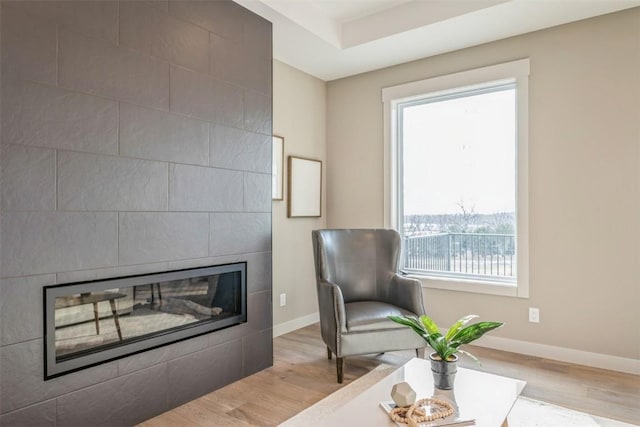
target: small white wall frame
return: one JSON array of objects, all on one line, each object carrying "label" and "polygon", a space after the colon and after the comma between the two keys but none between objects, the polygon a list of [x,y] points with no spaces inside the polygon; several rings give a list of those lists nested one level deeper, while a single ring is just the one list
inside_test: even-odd
[{"label": "small white wall frame", "polygon": [[319,160],[308,159],[299,157],[288,156],[288,208],[287,213],[288,217],[321,217],[321,212],[322,170],[322,162]]}]

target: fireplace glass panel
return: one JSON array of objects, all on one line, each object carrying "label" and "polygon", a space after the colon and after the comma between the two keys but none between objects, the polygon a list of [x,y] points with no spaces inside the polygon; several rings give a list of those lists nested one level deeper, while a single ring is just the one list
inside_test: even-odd
[{"label": "fireplace glass panel", "polygon": [[[144,342],[151,348],[191,336],[246,321],[245,297],[246,291],[245,279],[246,263],[228,265],[91,282],[50,287],[45,288],[45,302],[47,309],[47,363],[56,366],[68,366],[73,370],[83,367],[78,361],[84,360],[92,365],[97,360],[108,360],[145,349]],[[56,372],[47,371],[48,376],[55,376]]]}]

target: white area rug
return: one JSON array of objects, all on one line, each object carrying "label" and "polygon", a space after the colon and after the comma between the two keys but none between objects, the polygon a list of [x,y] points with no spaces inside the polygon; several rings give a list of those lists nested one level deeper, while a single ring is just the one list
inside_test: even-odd
[{"label": "white area rug", "polygon": [[543,402],[524,397],[520,397],[517,401],[508,417],[509,423],[509,427],[631,427],[633,425],[613,420],[599,417]]},{"label": "white area rug", "polygon": [[[592,415],[520,396],[508,417],[509,427],[633,427],[633,425]],[[340,389],[281,424],[280,427],[309,427],[316,424],[339,407],[397,369],[397,367],[381,364],[373,370],[347,386]]]}]

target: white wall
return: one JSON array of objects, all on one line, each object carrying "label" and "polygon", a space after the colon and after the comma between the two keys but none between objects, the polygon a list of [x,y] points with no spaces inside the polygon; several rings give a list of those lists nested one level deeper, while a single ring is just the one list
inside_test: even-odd
[{"label": "white wall", "polygon": [[[274,334],[281,334],[312,322],[317,312],[317,303],[311,239],[311,230],[326,227],[326,186],[324,181],[322,187],[322,216],[318,218],[287,218],[286,157],[291,155],[321,160],[323,164],[323,181],[326,175],[326,83],[278,61],[274,61],[273,70],[273,124],[274,134],[285,138],[285,179],[284,200],[272,202],[273,298]],[[287,294],[287,303],[286,307],[280,307],[279,296],[282,292]]]},{"label": "white wall", "polygon": [[[549,29],[331,82],[327,86],[328,227],[383,227],[383,109],[380,90],[385,87],[526,57],[531,58],[529,144],[530,299],[522,299],[429,289],[424,290],[427,312],[444,325],[467,313],[477,313],[487,320],[505,321],[507,325],[494,336],[630,359],[640,359],[640,311],[637,306],[640,299],[640,86],[640,7],[622,12]],[[527,321],[527,307],[540,307],[541,324],[532,324]]]}]

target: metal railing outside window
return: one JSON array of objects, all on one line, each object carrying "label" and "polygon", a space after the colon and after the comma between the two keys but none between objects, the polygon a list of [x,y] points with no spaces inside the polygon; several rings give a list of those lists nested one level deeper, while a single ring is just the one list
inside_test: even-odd
[{"label": "metal railing outside window", "polygon": [[426,272],[460,273],[473,275],[505,277],[509,278],[517,276],[516,249],[516,242],[515,235],[509,234],[453,233],[438,233],[438,234],[404,237],[404,268],[409,271]]}]

